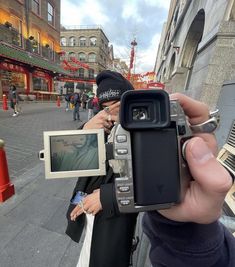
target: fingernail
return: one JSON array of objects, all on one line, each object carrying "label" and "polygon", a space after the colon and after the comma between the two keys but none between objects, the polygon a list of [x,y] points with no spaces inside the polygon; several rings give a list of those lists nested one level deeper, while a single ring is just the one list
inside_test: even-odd
[{"label": "fingernail", "polygon": [[191,152],[193,157],[197,162],[201,164],[205,163],[209,160],[214,157],[213,154],[203,140],[199,139],[196,139],[194,143],[192,144],[191,148]]}]

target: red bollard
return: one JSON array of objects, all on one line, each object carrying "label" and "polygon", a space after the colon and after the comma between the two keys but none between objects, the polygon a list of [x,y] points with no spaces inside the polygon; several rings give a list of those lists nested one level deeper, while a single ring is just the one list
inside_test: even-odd
[{"label": "red bollard", "polygon": [[57,96],[57,107],[60,107],[60,98],[61,97]]},{"label": "red bollard", "polygon": [[6,95],[4,93],[3,95],[3,110],[8,110],[7,99]]},{"label": "red bollard", "polygon": [[15,194],[15,191],[14,186],[10,181],[9,175],[7,162],[6,155],[4,148],[4,141],[0,139],[0,202],[3,202]]}]

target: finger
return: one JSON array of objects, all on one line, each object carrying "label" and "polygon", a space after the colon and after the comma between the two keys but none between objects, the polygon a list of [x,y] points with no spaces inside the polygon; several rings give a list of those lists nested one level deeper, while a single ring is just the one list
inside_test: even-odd
[{"label": "finger", "polygon": [[198,124],[206,121],[209,117],[209,109],[207,105],[203,103],[193,99],[185,95],[178,93],[174,93],[176,94],[171,94],[170,97],[171,100],[178,100],[185,113],[189,118],[189,122],[192,124]]},{"label": "finger", "polygon": [[78,208],[76,207],[70,214],[71,221],[72,219],[74,221],[77,217],[83,213],[82,209],[80,207]]},{"label": "finger", "polygon": [[116,102],[110,105],[109,108],[109,112],[114,111],[112,110],[116,109],[120,107],[120,101]]},{"label": "finger", "polygon": [[188,143],[186,147],[186,157],[191,173],[195,180],[200,185],[202,190],[210,194],[220,194],[224,196],[228,191],[232,185],[232,179],[227,171],[216,159],[211,150],[203,139],[199,137],[193,137]]}]

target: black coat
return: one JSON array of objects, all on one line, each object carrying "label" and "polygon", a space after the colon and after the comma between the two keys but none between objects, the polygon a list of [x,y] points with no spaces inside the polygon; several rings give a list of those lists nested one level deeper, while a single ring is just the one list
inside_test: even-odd
[{"label": "black coat", "polygon": [[[114,175],[111,168],[107,167],[107,176],[88,177],[79,179],[78,180],[74,190],[74,195],[78,191],[82,191],[88,193],[92,193],[95,189],[100,188],[100,195],[102,207],[102,211],[96,214],[94,222],[91,246],[90,262],[89,267],[125,267],[129,266],[132,244],[132,240],[134,235],[137,213],[129,214],[120,214],[117,206],[114,187]],[[83,229],[85,221],[85,215],[83,214],[78,217],[75,222],[70,220],[70,213],[76,205],[70,204],[67,213],[68,227],[67,225],[66,233],[70,238],[76,242],[79,242]]]}]

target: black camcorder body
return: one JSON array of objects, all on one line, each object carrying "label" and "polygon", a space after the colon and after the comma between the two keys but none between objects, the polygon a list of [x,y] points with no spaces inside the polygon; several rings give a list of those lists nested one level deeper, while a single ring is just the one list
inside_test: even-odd
[{"label": "black camcorder body", "polygon": [[177,100],[170,101],[167,93],[162,90],[136,90],[127,92],[122,96],[120,110],[120,123],[116,125],[114,131],[113,145],[114,163],[116,160],[116,169],[113,165],[114,172],[119,173],[120,177],[116,178],[115,183],[116,196],[120,212],[134,212],[168,208],[180,202],[190,179],[189,171],[185,160],[182,153],[184,144],[192,135],[185,115],[180,105]]}]

